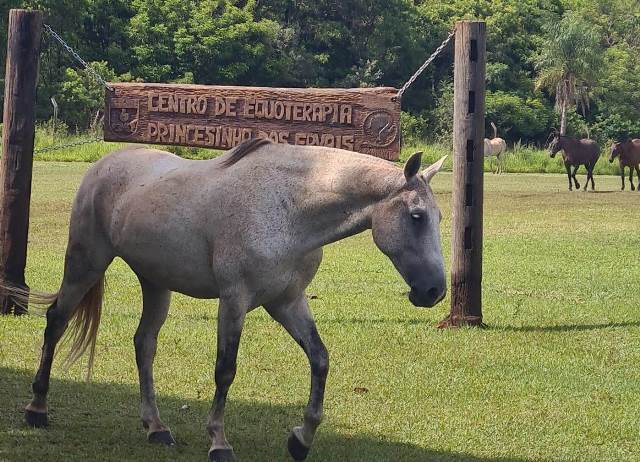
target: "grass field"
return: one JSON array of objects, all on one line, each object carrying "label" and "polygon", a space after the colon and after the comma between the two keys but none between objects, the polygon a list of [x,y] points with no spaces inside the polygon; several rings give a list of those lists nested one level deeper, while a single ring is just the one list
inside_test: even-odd
[{"label": "grass field", "polygon": [[[504,172],[517,173],[566,173],[561,154],[552,159],[546,150],[517,144],[509,144],[507,153],[503,160]],[[55,161],[70,162],[74,161],[87,162],[96,161],[112,150],[125,146],[126,144],[100,142],[74,146],[60,150],[53,150],[36,154],[34,158],[44,161]],[[36,141],[36,149],[46,148],[58,145],[77,142],[98,137],[94,134],[64,135],[45,128],[41,127],[37,130]],[[445,155],[450,154],[450,149],[442,145],[430,143],[414,143],[403,147],[400,156],[401,161],[405,160],[416,151],[424,151],[424,161],[433,162]],[[186,158],[195,159],[208,159],[220,155],[221,151],[207,149],[172,146],[159,146],[160,149],[168,150]],[[600,175],[619,175],[618,160],[613,163],[608,162],[609,146],[602,146],[601,156],[593,173]],[[485,164],[485,171],[491,171],[495,169],[496,159],[486,159]],[[451,170],[451,157],[444,164],[444,170]],[[584,167],[580,167],[581,172],[585,172]]]},{"label": "grass field", "polygon": [[[619,178],[596,176],[597,193],[567,192],[564,175],[486,175],[485,179],[484,314],[488,329],[437,330],[434,325],[447,314],[449,299],[432,309],[416,309],[407,302],[405,284],[366,233],[329,246],[319,273],[308,291],[315,296],[310,302],[331,357],[324,421],[310,455],[310,461],[447,461],[451,462],[640,461],[640,310],[639,303],[640,193],[619,192]],[[173,451],[147,444],[138,416],[138,389],[132,338],[140,313],[140,293],[135,277],[122,261],[116,261],[108,271],[108,285],[93,382],[86,385],[81,363],[66,373],[54,366],[50,397],[50,429],[32,430],[23,425],[22,409],[30,397],[30,383],[36,367],[44,320],[38,317],[0,318],[0,461],[205,461],[209,443],[204,424],[213,391],[216,303],[174,295],[170,317],[160,335],[155,374],[160,412],[180,445]],[[299,424],[308,393],[308,366],[302,351],[261,309],[249,314],[241,345],[238,371],[227,408],[227,435],[241,461],[287,461],[286,439],[289,428]],[[71,201],[87,163],[36,162],[34,178],[27,281],[36,289],[55,291],[59,285]],[[443,214],[443,244],[448,262],[450,235],[450,174],[439,174],[433,182]]]}]

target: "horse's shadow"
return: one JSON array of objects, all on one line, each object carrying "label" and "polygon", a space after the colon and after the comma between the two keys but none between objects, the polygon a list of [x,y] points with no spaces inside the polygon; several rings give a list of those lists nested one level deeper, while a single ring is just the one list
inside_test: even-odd
[{"label": "horse's shadow", "polygon": [[[159,394],[160,410],[164,420],[171,426],[178,443],[177,449],[170,449],[146,443],[137,414],[138,394],[136,386],[110,383],[83,383],[57,379],[51,381],[52,401],[50,408],[51,425],[47,430],[28,429],[23,422],[23,406],[28,401],[31,377],[24,371],[0,367],[0,460],[23,461],[84,461],[88,460],[115,461],[205,461],[209,442],[203,424],[208,410],[208,400],[187,400]],[[284,405],[234,400],[230,398],[226,419],[227,435],[234,446],[239,461],[288,461],[286,438],[291,425],[297,424],[300,419],[303,405]],[[431,450],[411,444],[390,441],[379,435],[349,436],[351,430],[334,428],[329,418],[321,427],[308,461],[430,461],[461,462],[525,462],[526,459],[481,457],[460,453]]]},{"label": "horse's shadow", "polygon": [[613,322],[598,324],[587,324],[565,325],[543,326],[530,325],[517,327],[513,326],[503,326],[489,327],[495,331],[516,332],[560,332],[583,331],[618,328],[633,327],[640,327],[640,321],[633,322]]}]

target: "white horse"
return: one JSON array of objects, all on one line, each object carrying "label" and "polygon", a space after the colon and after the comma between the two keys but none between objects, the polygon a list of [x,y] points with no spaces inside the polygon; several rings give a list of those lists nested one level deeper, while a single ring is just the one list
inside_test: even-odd
[{"label": "white horse", "polygon": [[505,140],[501,138],[497,137],[497,128],[495,124],[491,122],[494,132],[494,136],[492,139],[484,138],[484,156],[489,158],[496,157],[497,161],[497,165],[496,170],[492,173],[502,173],[504,157],[502,156],[506,153],[507,147]]},{"label": "white horse", "polygon": [[[120,149],[99,161],[87,171],[73,205],[62,284],[58,293],[39,297],[50,302],[40,364],[33,385],[33,398],[26,408],[27,424],[39,427],[48,425],[47,396],[54,349],[71,320],[73,340],[70,356],[76,358],[89,348],[91,365],[100,318],[104,272],[116,256],[126,261],[139,278],[143,295],[142,317],[134,338],[141,393],[141,416],[149,440],[175,446],[170,430],[160,419],[153,382],[153,365],[158,333],[168,314],[171,290],[199,298],[219,298],[215,376],[216,390],[206,426],[212,440],[209,461],[234,461],[234,451],[225,436],[223,418],[227,394],[234,378],[239,341],[246,313],[261,306],[302,346],[311,366],[311,390],[302,425],[292,429],[287,449],[295,460],[305,460],[322,417],[325,383],[328,371],[328,354],[316,328],[304,291],[320,266],[323,246],[371,228],[375,245],[389,257],[410,288],[409,299],[415,306],[433,306],[446,295],[446,281],[439,229],[441,216],[429,184],[444,159],[419,173],[421,153],[414,154],[403,168],[370,156],[335,149],[274,144],[264,140],[250,140],[217,159],[202,161],[186,160],[166,152],[140,147]],[[18,298],[21,292],[4,284],[4,290]]]}]

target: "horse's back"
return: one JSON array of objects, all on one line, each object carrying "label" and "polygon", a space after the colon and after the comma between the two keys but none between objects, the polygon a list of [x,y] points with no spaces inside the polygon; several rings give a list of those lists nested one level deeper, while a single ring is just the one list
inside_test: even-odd
[{"label": "horse's back", "polygon": [[112,152],[95,163],[89,170],[83,180],[83,184],[92,185],[94,181],[105,181],[113,185],[115,180],[122,186],[126,186],[132,181],[136,181],[142,177],[156,174],[160,174],[178,167],[186,161],[172,153],[140,146],[130,146]]},{"label": "horse's back", "polygon": [[584,164],[595,164],[600,156],[600,148],[596,141],[591,139],[584,138],[577,141],[579,146],[579,149],[577,153],[582,159],[578,158],[577,161],[580,162],[583,158]]},{"label": "horse's back", "polygon": [[629,143],[628,152],[628,156],[630,159],[630,163],[636,164],[640,164],[640,139],[632,139]]}]

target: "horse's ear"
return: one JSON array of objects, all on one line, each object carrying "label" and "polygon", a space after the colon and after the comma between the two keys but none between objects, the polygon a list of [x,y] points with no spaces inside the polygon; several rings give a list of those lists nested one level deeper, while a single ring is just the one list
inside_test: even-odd
[{"label": "horse's ear", "polygon": [[422,174],[425,180],[426,180],[428,184],[432,178],[441,168],[444,162],[448,156],[446,155],[439,160],[425,169]]},{"label": "horse's ear", "polygon": [[415,177],[419,170],[421,165],[422,152],[420,151],[413,154],[407,161],[404,167],[404,175],[407,181],[408,181]]}]

